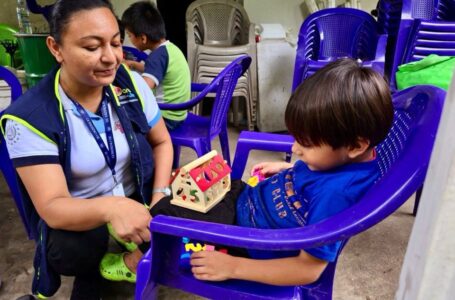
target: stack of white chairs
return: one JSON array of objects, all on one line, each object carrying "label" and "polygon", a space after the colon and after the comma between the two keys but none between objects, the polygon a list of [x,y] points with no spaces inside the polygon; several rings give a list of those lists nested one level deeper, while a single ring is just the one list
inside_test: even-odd
[{"label": "stack of white chairs", "polygon": [[[250,23],[248,16],[244,8],[238,1],[230,0],[197,0],[189,6],[186,13],[187,31],[187,56],[193,82],[202,83],[210,83],[219,73],[223,68],[236,58],[242,55],[248,55],[253,59],[250,68],[239,80],[233,96],[238,98],[242,97],[245,101],[248,130],[254,130],[256,121],[257,83],[256,42],[254,28],[254,24]],[[233,99],[234,124],[238,126],[238,100]]]}]

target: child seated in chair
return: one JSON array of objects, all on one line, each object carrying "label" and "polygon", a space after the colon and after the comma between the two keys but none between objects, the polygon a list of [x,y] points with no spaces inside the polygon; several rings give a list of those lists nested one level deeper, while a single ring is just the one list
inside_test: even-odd
[{"label": "child seated in chair", "polygon": [[[160,214],[265,229],[281,229],[305,226],[319,222],[355,204],[379,177],[375,148],[387,135],[393,120],[393,109],[389,88],[383,77],[373,70],[359,66],[357,62],[350,59],[342,59],[329,64],[304,81],[291,96],[285,112],[285,122],[290,133],[296,140],[291,150],[298,159],[294,165],[286,162],[264,162],[254,166],[253,171],[259,170],[267,178],[254,187],[248,186],[239,180],[233,181],[231,189],[222,201],[205,214],[169,204],[172,197],[166,197],[157,202],[151,209],[153,217]],[[275,285],[304,285],[316,281],[328,264],[336,259],[341,242],[295,252],[279,252],[249,251],[249,257],[239,257],[217,251],[202,251],[193,253],[190,262],[194,276],[200,280],[220,281],[230,279],[250,280]]]},{"label": "child seated in chair", "polygon": [[[178,47],[168,40],[166,40],[166,35],[164,22],[159,12],[153,4],[147,1],[135,2],[123,13],[121,21],[132,44],[138,49],[142,51],[147,50],[152,50],[144,63],[128,60],[123,61],[132,69],[141,72],[143,77],[151,89],[155,89],[155,95],[158,102],[162,102],[178,104],[189,100],[191,95],[191,80],[189,67],[184,55]],[[162,115],[166,125],[169,130],[176,128],[186,119],[187,113],[186,109],[177,111],[162,111]]]}]

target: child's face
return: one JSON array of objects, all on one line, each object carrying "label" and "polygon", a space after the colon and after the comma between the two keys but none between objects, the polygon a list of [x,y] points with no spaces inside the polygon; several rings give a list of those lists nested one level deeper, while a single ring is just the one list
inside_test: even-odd
[{"label": "child's face", "polygon": [[350,162],[349,149],[346,147],[341,147],[335,150],[331,146],[327,145],[316,146],[312,145],[304,146],[295,141],[292,147],[292,152],[299,157],[302,161],[306,163],[310,170],[315,171],[321,171],[328,170],[333,168]]},{"label": "child's face", "polygon": [[129,39],[134,46],[138,49],[142,51],[146,49],[143,48],[144,45],[140,36],[137,36],[135,35],[127,29],[125,31]]}]

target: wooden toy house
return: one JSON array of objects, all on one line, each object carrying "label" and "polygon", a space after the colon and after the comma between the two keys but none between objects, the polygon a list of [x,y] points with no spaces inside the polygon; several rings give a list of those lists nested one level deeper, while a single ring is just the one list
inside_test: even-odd
[{"label": "wooden toy house", "polygon": [[218,153],[214,150],[175,171],[171,183],[173,195],[172,204],[205,213],[218,203],[230,189],[231,182],[230,175],[231,170],[229,166]]}]

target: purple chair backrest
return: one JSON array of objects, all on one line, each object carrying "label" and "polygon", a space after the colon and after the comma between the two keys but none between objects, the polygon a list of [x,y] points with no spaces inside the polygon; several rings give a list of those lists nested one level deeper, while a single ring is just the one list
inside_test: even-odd
[{"label": "purple chair backrest", "polygon": [[[216,94],[214,101],[212,110],[210,118],[210,123],[209,136],[214,136],[220,133],[222,129],[227,126],[227,117],[229,108],[236,85],[239,77],[248,69],[250,59],[236,59],[234,63],[229,64],[222,72],[220,77],[223,79],[219,81]],[[238,64],[239,61],[242,64]]]},{"label": "purple chair backrest", "polygon": [[304,22],[300,30],[298,47],[304,50],[298,54],[314,60],[324,60],[342,57],[348,57],[359,58],[363,60],[372,60],[375,56],[377,40],[377,25],[374,19],[368,14],[359,10],[347,8],[334,8],[321,10],[309,16]]},{"label": "purple chair backrest", "polygon": [[[7,183],[20,215],[22,221],[26,229],[29,238],[32,238],[31,232],[28,220],[26,216],[25,210],[23,206],[22,198],[18,182],[16,177],[16,173],[9,156],[6,146],[6,142],[2,133],[0,131],[0,169]],[[15,101],[22,93],[22,88],[20,83],[13,73],[4,67],[0,65],[0,80],[5,80],[11,89],[11,102]],[[3,114],[3,111],[0,111],[0,118]]]},{"label": "purple chair backrest", "polygon": [[308,60],[327,62],[343,57],[349,57],[366,61],[373,61],[377,55],[379,35],[379,28],[377,23],[372,16],[365,12],[360,10],[348,8],[332,8],[320,10],[307,17],[300,28],[294,73],[293,86],[293,90],[307,77],[315,71],[313,69],[309,75],[308,64]]}]

